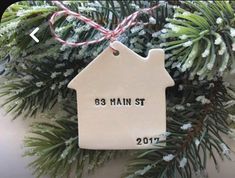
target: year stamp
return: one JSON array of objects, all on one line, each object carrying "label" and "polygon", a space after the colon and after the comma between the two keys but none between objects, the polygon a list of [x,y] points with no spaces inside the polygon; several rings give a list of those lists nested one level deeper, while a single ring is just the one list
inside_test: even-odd
[{"label": "year stamp", "polygon": [[157,144],[159,142],[159,138],[157,137],[141,137],[143,138],[138,137],[136,140],[136,144],[139,145],[144,145],[153,144]]}]

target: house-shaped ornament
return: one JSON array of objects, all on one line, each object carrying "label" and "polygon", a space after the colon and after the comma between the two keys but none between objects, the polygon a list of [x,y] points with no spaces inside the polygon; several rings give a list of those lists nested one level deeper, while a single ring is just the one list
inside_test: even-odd
[{"label": "house-shaped ornament", "polygon": [[113,48],[119,51],[119,55],[114,55],[112,49],[108,47],[84,69],[69,83],[68,87],[77,90],[77,97],[79,136],[79,144],[80,148],[93,149],[143,149],[154,148],[154,144],[164,138],[160,135],[166,131],[166,109],[165,88],[169,86],[173,86],[174,82],[164,67],[164,51],[161,49],[153,49],[149,51],[149,55],[145,58],[140,56],[118,41],[112,43]]}]

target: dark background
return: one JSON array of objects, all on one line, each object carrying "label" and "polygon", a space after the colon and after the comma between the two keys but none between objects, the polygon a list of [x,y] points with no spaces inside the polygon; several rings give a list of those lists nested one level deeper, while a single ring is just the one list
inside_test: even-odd
[{"label": "dark background", "polygon": [[19,0],[2,0],[4,1],[0,1],[0,21],[1,19],[1,18],[4,12],[10,5],[15,3],[16,2],[21,1]]}]

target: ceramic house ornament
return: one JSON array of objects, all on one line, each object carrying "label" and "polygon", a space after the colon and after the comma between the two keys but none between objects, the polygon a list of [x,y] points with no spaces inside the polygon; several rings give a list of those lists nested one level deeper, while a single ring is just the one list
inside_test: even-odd
[{"label": "ceramic house ornament", "polygon": [[149,51],[149,55],[145,58],[140,56],[118,41],[112,42],[112,47],[119,51],[119,55],[115,56],[111,48],[107,48],[98,56],[83,70],[69,83],[68,87],[76,90],[77,94],[77,99],[79,131],[79,147],[89,149],[143,149],[154,148],[153,144],[164,138],[160,135],[166,131],[166,109],[165,88],[174,85],[174,81],[165,69],[164,64],[164,51],[161,49],[153,49]]}]

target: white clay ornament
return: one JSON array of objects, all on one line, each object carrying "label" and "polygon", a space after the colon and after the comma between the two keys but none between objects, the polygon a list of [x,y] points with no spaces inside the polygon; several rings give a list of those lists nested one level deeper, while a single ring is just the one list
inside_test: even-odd
[{"label": "white clay ornament", "polygon": [[154,49],[150,50],[148,56],[144,58],[135,53],[120,42],[116,41],[112,43],[112,47],[120,52],[115,56],[112,49],[109,47],[98,56],[83,70],[69,83],[68,87],[76,90],[77,94],[77,99],[79,131],[79,147],[87,149],[100,149],[105,150],[116,149],[147,149],[154,148],[156,143],[161,140],[165,139],[162,133],[166,132],[166,106],[165,91],[166,87],[173,86],[174,82],[164,67],[164,51],[161,49]]}]

